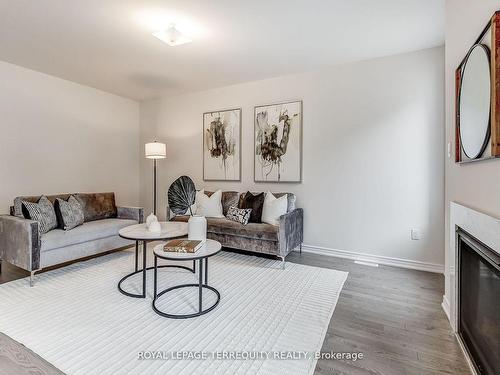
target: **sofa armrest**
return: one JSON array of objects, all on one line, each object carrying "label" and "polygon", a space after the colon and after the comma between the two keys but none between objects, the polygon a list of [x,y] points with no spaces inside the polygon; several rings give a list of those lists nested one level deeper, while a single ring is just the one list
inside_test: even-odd
[{"label": "sofa armrest", "polygon": [[135,220],[139,223],[143,223],[144,221],[144,209],[141,207],[117,207],[117,217],[121,219],[128,219]]},{"label": "sofa armrest", "polygon": [[297,208],[292,211],[284,215],[279,218],[279,248],[280,256],[284,257],[294,249],[303,243],[303,208]]},{"label": "sofa armrest", "polygon": [[40,269],[40,259],[41,237],[39,231],[39,225],[37,221],[30,220],[8,215],[0,215],[0,259],[19,267],[29,271],[34,271]]}]

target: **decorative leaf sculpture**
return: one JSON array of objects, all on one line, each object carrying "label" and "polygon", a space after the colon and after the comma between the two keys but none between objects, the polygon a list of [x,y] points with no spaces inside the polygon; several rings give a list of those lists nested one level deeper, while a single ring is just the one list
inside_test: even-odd
[{"label": "decorative leaf sculpture", "polygon": [[194,204],[196,195],[196,191],[194,183],[190,177],[186,176],[181,176],[173,182],[169,188],[168,193],[168,203],[172,212],[175,214],[184,214]]}]

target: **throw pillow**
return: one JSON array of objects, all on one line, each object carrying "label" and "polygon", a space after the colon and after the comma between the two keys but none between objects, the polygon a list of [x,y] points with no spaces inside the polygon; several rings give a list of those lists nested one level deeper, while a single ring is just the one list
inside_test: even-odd
[{"label": "throw pillow", "polygon": [[208,217],[220,218],[224,217],[223,213],[223,209],[221,201],[222,195],[222,191],[218,190],[209,197],[204,193],[204,189],[196,193],[196,215]]},{"label": "throw pillow", "polygon": [[285,194],[279,198],[276,198],[271,192],[267,192],[265,198],[263,206],[262,217],[262,222],[274,225],[279,225],[279,217],[287,213],[287,209],[288,203],[287,194]]},{"label": "throw pillow", "polygon": [[77,199],[73,195],[66,201],[57,197],[55,204],[55,208],[56,214],[59,220],[60,226],[65,230],[69,230],[74,228],[84,223],[84,214],[83,209],[81,205]]},{"label": "throw pillow", "polygon": [[262,193],[254,195],[248,191],[241,202],[241,208],[246,209],[252,209],[249,222],[260,223],[262,222],[262,213],[265,196],[266,194]]},{"label": "throw pillow", "polygon": [[42,196],[37,203],[25,201],[22,202],[22,210],[24,217],[28,219],[37,221],[39,224],[39,230],[41,234],[46,233],[51,230],[57,228],[57,219],[54,208],[52,204],[46,196]]},{"label": "throw pillow", "polygon": [[233,221],[238,222],[244,225],[246,225],[249,221],[252,209],[240,209],[235,206],[230,206],[227,213],[226,218]]}]

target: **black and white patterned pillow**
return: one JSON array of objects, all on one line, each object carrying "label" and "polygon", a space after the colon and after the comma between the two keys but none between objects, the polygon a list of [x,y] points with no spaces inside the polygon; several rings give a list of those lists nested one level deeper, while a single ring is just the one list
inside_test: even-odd
[{"label": "black and white patterned pillow", "polygon": [[37,203],[25,201],[22,202],[22,210],[24,217],[28,219],[37,221],[39,224],[39,230],[41,234],[46,233],[51,230],[57,228],[57,219],[54,208],[52,204],[46,196],[42,196]]},{"label": "black and white patterned pillow", "polygon": [[69,230],[74,228],[84,223],[84,214],[82,206],[78,200],[72,195],[71,195],[67,201],[59,198],[56,199],[55,206],[56,213],[63,230]]},{"label": "black and white patterned pillow", "polygon": [[240,209],[235,206],[230,206],[227,213],[226,218],[233,221],[238,222],[244,225],[246,225],[249,221],[251,215],[252,209]]}]

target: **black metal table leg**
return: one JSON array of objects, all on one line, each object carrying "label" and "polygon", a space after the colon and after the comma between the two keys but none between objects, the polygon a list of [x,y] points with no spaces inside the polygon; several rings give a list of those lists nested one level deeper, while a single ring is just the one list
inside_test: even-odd
[{"label": "black metal table leg", "polygon": [[158,259],[156,255],[154,255],[154,288],[153,299],[156,299],[157,293],[157,269]]},{"label": "black metal table leg", "polygon": [[208,285],[208,258],[209,257],[205,258],[205,273],[204,271],[205,277],[205,285]]},{"label": "black metal table leg", "polygon": [[139,241],[135,241],[135,271],[138,271],[138,253]]},{"label": "black metal table leg", "polygon": [[143,275],[143,291],[142,295],[145,299],[146,295],[146,285],[147,257],[147,242],[145,241],[143,241],[143,261],[142,265]]},{"label": "black metal table leg", "polygon": [[199,262],[199,313],[203,312],[202,311],[202,294],[203,286],[202,282],[203,278],[203,259],[200,259]]},{"label": "black metal table leg", "polygon": [[193,260],[193,273],[196,273],[196,260]]}]

